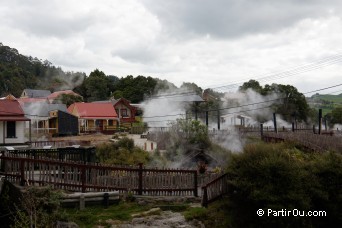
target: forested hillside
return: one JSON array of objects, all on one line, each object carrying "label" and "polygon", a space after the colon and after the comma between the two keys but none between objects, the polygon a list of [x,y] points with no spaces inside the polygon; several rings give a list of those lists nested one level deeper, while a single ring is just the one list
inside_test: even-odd
[{"label": "forested hillside", "polygon": [[19,97],[25,88],[36,89],[46,89],[52,92],[62,90],[71,89],[83,96],[84,101],[106,100],[112,97],[118,98],[123,97],[134,103],[138,103],[144,100],[147,96],[151,96],[162,90],[177,89],[175,85],[167,81],[156,78],[141,76],[134,77],[130,75],[119,78],[117,76],[107,75],[96,68],[88,77],[85,73],[79,72],[65,72],[59,67],[57,67],[47,60],[38,59],[37,57],[25,56],[19,53],[17,49],[6,46],[0,43],[0,96],[4,96],[10,93],[17,97]]},{"label": "forested hillside", "polygon": [[24,88],[39,89],[47,89],[53,92],[54,91],[66,89],[72,89],[76,86],[82,83],[85,77],[85,73],[75,72],[65,72],[59,67],[55,67],[47,60],[42,60],[35,57],[21,55],[16,49],[4,45],[0,42],[0,97],[10,93],[17,97],[19,97]]}]

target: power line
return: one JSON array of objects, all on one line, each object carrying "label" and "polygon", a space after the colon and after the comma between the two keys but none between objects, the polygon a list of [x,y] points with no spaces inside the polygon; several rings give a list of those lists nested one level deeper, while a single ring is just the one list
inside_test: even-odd
[{"label": "power line", "polygon": [[[253,105],[256,105],[271,102],[280,100],[288,98],[286,97],[282,97],[280,98],[279,98],[263,101],[246,104],[236,106],[232,107],[221,108],[217,109],[214,109],[202,111],[198,112],[201,113],[208,111],[208,112],[219,111],[230,109],[245,107]],[[306,92],[302,94],[306,94],[311,93],[328,89],[337,87],[342,86],[342,84],[338,84],[336,85],[335,85],[319,89],[311,91]],[[142,117],[145,118],[155,118],[168,117],[173,116],[184,115],[184,113],[182,114],[162,115],[156,116]]]},{"label": "power line", "polygon": [[[327,66],[337,63],[341,61],[342,61],[342,54],[338,54],[338,55],[327,57],[323,59],[317,61],[303,66],[293,68],[289,70],[282,72],[259,77],[255,77],[255,81],[256,80],[260,82],[263,82],[292,76],[306,72],[311,71]],[[209,87],[207,88],[216,89],[230,89],[235,88],[245,81],[245,80],[241,81],[238,81],[234,83],[226,85],[213,87]]]}]

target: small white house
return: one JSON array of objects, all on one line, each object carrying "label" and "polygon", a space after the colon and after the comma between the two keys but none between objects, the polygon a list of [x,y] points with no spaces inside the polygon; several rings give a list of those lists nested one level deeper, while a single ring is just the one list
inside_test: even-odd
[{"label": "small white house", "polygon": [[4,146],[25,144],[31,140],[31,136],[30,129],[25,133],[25,122],[30,121],[30,119],[25,116],[23,111],[19,103],[16,99],[9,98],[7,99],[1,99],[0,102],[0,145]]}]

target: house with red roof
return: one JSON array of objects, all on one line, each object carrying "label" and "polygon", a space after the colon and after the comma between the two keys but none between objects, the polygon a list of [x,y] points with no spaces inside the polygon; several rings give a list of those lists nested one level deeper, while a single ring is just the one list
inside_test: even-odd
[{"label": "house with red roof", "polygon": [[121,99],[112,99],[104,101],[96,101],[92,103],[111,103],[113,106],[118,116],[119,122],[120,127],[124,127],[128,128],[132,127],[133,123],[137,122],[136,117],[137,111],[137,107],[131,105],[130,101],[124,98],[119,98]]},{"label": "house with red roof", "polygon": [[79,121],[79,133],[86,132],[96,132],[109,133],[113,133],[117,127],[119,122],[118,116],[112,104],[108,102],[109,103],[89,103],[80,102],[72,104],[68,108],[68,112],[78,117]]},{"label": "house with red roof", "polygon": [[[8,99],[0,99],[0,145],[4,146],[13,145],[21,145],[31,141],[31,129],[29,128],[28,132],[25,132],[25,123],[31,121],[29,118],[25,117],[24,111],[21,107],[20,103],[15,99],[11,99],[7,98]],[[31,124],[28,125],[31,126]]]},{"label": "house with red roof", "polygon": [[120,123],[132,123],[136,122],[135,115],[136,117],[137,108],[131,105],[129,100],[128,102],[128,100],[124,98],[121,98],[117,100],[112,100],[113,105],[120,119]]}]

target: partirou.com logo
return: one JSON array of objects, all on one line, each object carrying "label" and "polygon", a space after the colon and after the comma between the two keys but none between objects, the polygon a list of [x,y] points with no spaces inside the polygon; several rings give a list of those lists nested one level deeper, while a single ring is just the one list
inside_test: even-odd
[{"label": "partirou.com logo", "polygon": [[283,217],[290,216],[306,216],[311,217],[309,216],[318,217],[323,217],[327,216],[327,215],[326,211],[306,211],[295,209],[290,210],[284,209],[279,210],[265,209],[258,209],[257,211],[257,215],[260,216],[272,216],[276,217],[285,216]]}]

